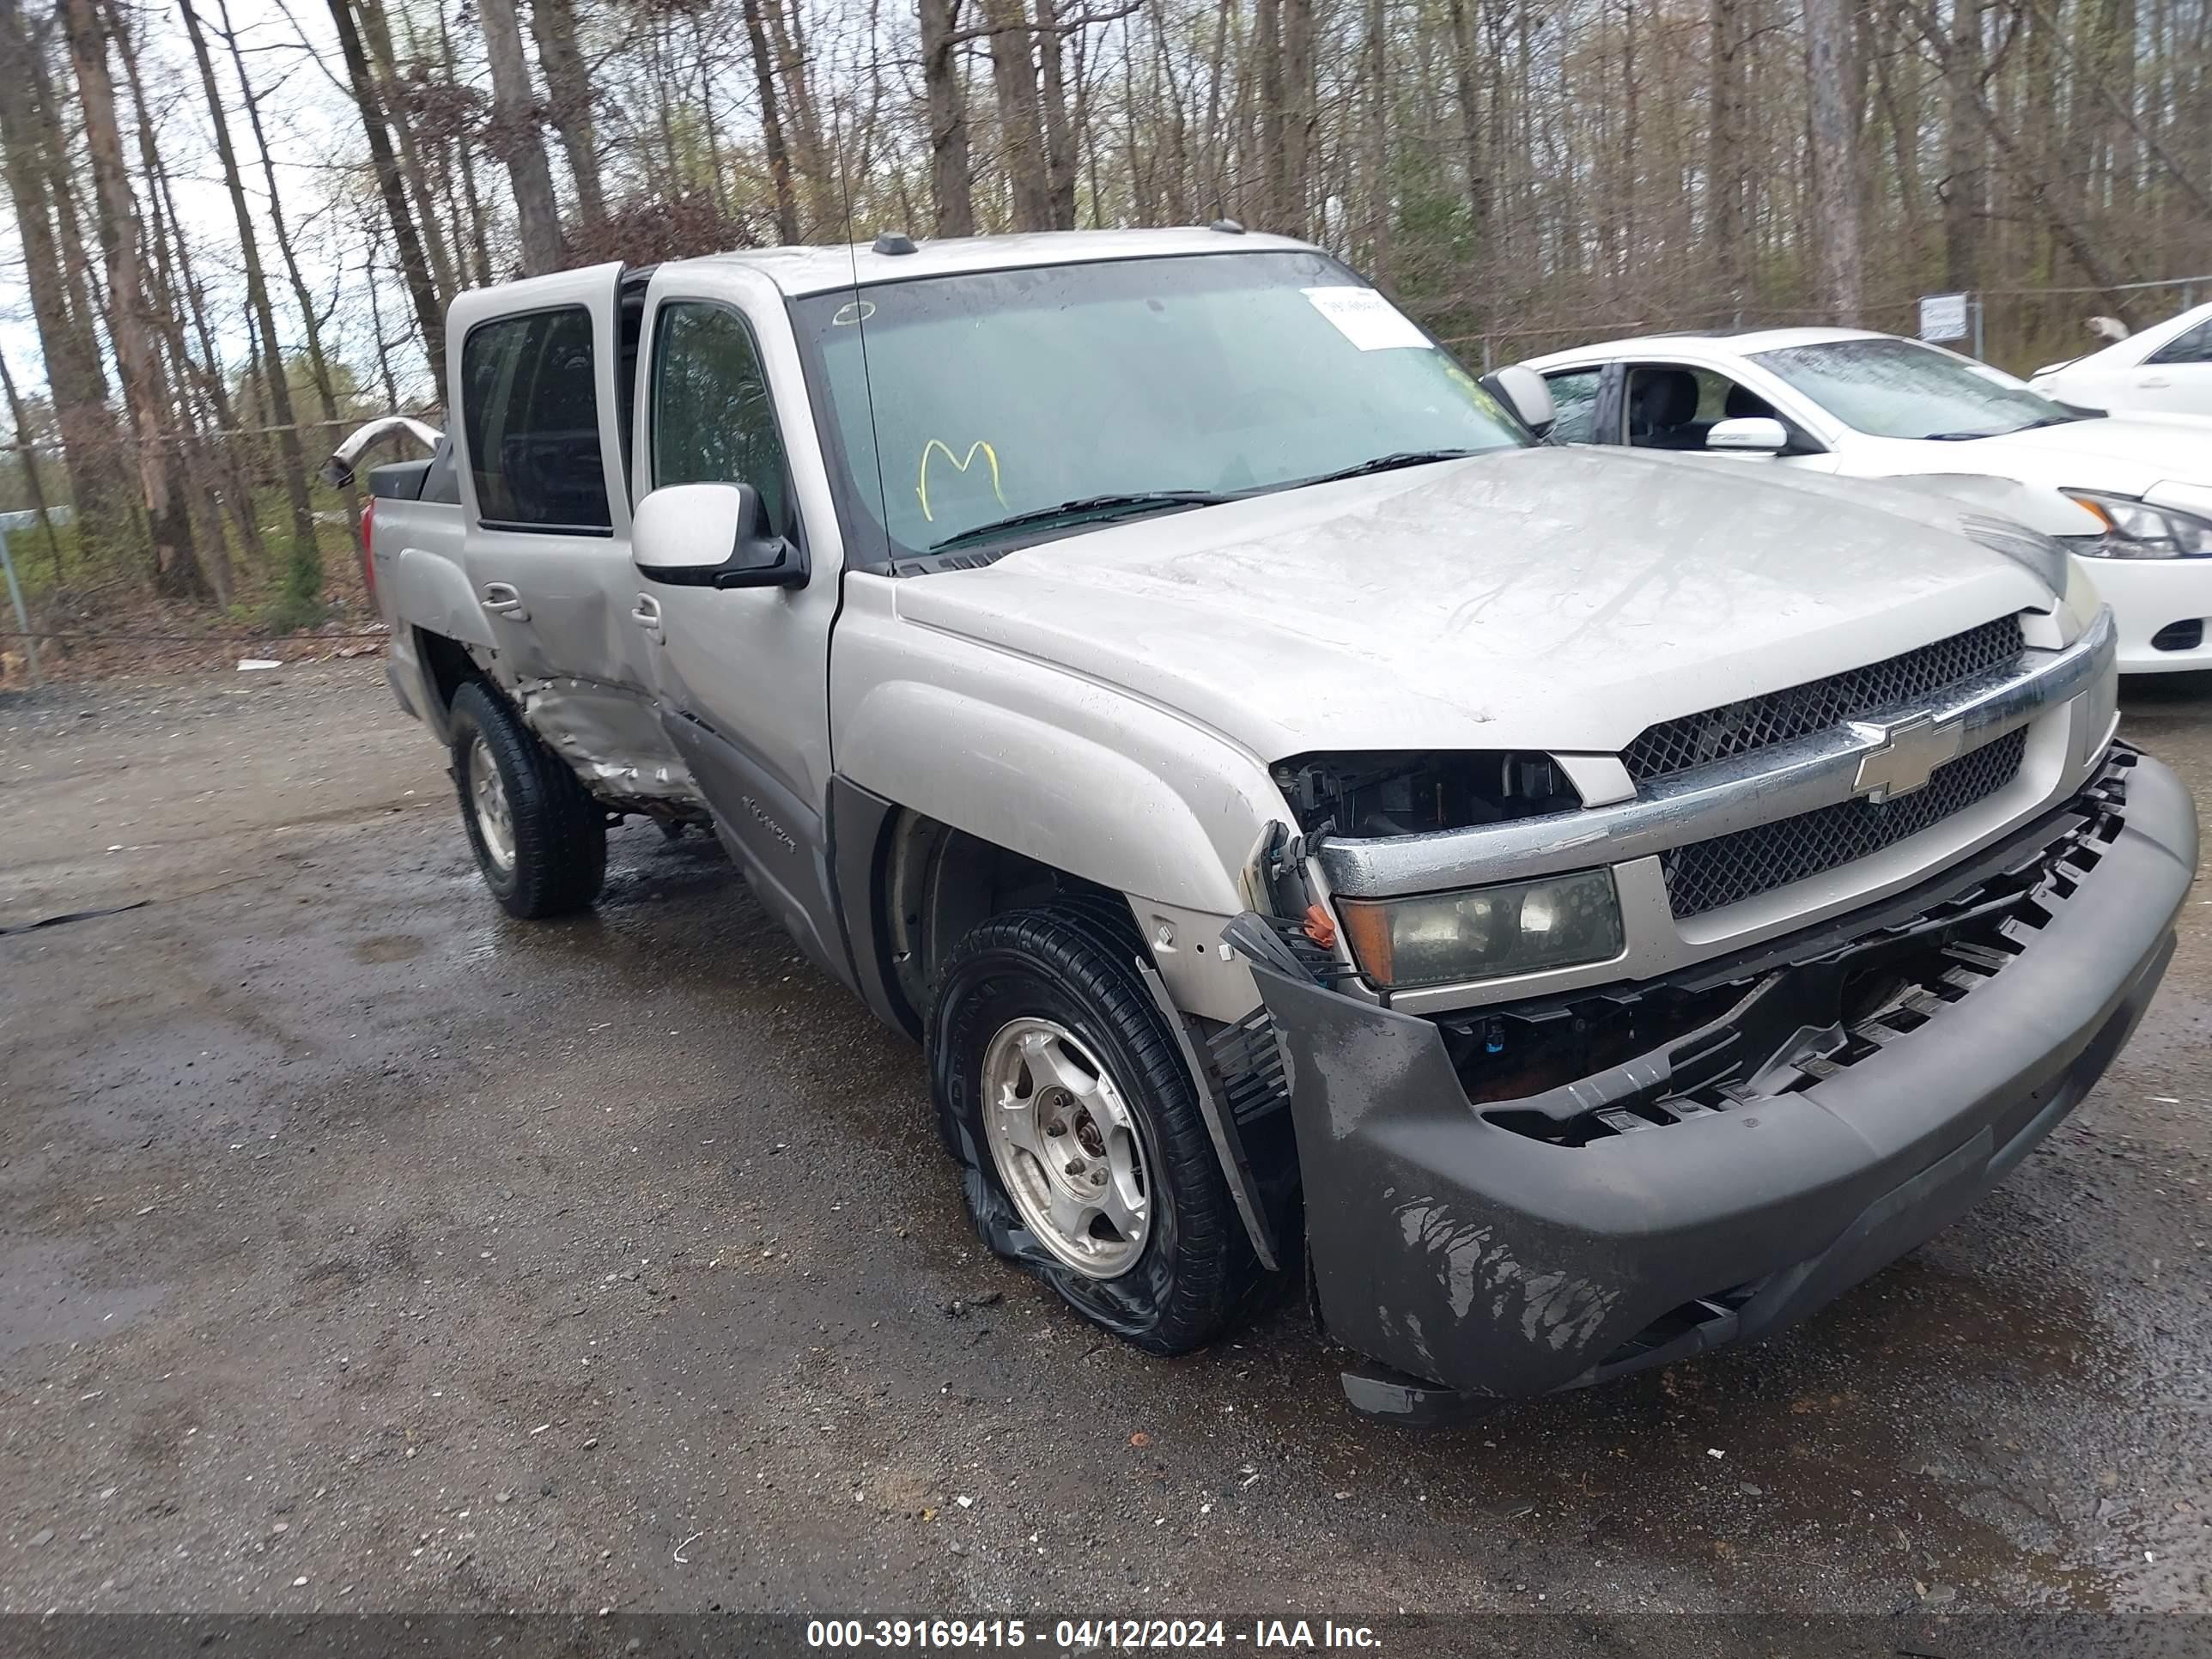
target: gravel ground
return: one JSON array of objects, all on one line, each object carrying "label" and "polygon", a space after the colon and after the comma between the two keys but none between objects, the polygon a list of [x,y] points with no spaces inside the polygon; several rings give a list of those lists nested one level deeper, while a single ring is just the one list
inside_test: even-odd
[{"label": "gravel ground", "polygon": [[[139,907],[0,939],[0,1610],[671,1609],[1212,1611],[2176,1609],[2206,1607],[2212,1571],[2212,1371],[2208,1371],[2208,929],[2191,902],[2175,965],[2142,1032],[2089,1102],[1967,1219],[1807,1325],[1778,1340],[1425,1436],[1363,1421],[1341,1405],[1330,1356],[1294,1308],[1218,1352],[1163,1364],[1099,1337],[974,1243],[931,1127],[921,1059],[788,949],[713,847],[633,826],[614,836],[609,895],[592,916],[547,926],[508,921],[479,889],[435,747],[392,707],[373,662],[103,684],[0,699],[0,928],[110,905]],[[2186,680],[2130,690],[2129,731],[2196,781],[2212,780],[2212,691]]]}]

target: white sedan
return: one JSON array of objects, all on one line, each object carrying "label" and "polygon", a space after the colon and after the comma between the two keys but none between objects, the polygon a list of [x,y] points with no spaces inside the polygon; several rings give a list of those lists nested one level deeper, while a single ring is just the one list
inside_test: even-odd
[{"label": "white sedan", "polygon": [[2212,416],[2212,302],[2192,308],[2087,356],[2038,370],[2030,384],[2054,399],[2118,414],[2182,414]]},{"label": "white sedan", "polygon": [[2212,421],[2188,416],[2104,416],[2060,404],[2004,372],[1945,349],[1897,337],[1836,328],[1796,328],[1733,333],[1651,335],[1553,353],[1525,365],[1544,375],[1558,411],[1553,441],[1722,453],[1847,477],[1956,479],[1962,495],[1986,478],[2013,481],[2049,504],[2034,516],[2082,558],[2119,624],[2119,666],[2126,673],[2212,668]]}]

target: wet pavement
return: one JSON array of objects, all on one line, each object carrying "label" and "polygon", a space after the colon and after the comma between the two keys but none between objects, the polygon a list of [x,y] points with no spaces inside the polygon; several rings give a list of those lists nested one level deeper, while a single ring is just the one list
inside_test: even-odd
[{"label": "wet pavement", "polygon": [[[1332,1358],[1294,1304],[1217,1352],[1161,1363],[1097,1334],[975,1243],[933,1128],[920,1054],[795,956],[711,844],[630,826],[614,836],[608,896],[591,917],[537,926],[507,921],[480,890],[434,746],[392,707],[374,664],[0,699],[0,927],[144,899],[143,907],[0,939],[0,1609],[389,1609],[1232,1610],[2189,1608],[2212,1595],[2212,933],[2192,898],[2173,969],[2141,1033],[2090,1100],[1964,1222],[1784,1337],[1438,1433],[1414,1434],[1354,1418],[1340,1402]],[[2179,767],[2212,817],[2212,688],[2194,678],[2130,689],[2129,733]]]}]

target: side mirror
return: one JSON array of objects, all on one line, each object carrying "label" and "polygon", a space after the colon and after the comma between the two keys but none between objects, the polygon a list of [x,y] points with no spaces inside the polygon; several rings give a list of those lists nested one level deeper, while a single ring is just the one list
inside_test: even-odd
[{"label": "side mirror", "polygon": [[1708,450],[1744,454],[1778,455],[1790,447],[1789,433],[1781,421],[1768,416],[1724,419],[1716,423],[1709,431],[1705,445]]},{"label": "side mirror", "polygon": [[632,559],[642,577],[665,584],[725,588],[799,586],[808,580],[808,564],[800,548],[769,529],[758,494],[751,485],[716,483],[670,486],[652,491],[638,503],[632,530]]},{"label": "side mirror", "polygon": [[1540,439],[1547,435],[1557,419],[1556,405],[1543,375],[1521,363],[1504,367],[1484,377],[1483,385],[1511,409],[1522,422]]}]

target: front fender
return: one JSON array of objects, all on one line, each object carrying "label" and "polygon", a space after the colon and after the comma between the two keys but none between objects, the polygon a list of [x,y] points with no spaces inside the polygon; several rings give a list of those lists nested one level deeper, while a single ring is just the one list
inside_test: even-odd
[{"label": "front fender", "polygon": [[1227,917],[1244,904],[1217,837],[1241,819],[1243,848],[1248,852],[1262,823],[1233,786],[1220,789],[1217,822],[1209,826],[1176,787],[1147,764],[1138,743],[1119,749],[1051,715],[1026,713],[941,686],[907,679],[879,683],[866,690],[847,721],[838,743],[839,771],[865,788],[988,842],[1121,892]]},{"label": "front fender", "polygon": [[1242,888],[1255,846],[1287,812],[1263,758],[1202,722],[1036,658],[899,619],[891,602],[895,580],[848,574],[831,672],[832,747],[838,775],[884,799],[1127,896],[1179,1008],[1215,1019],[1236,1020],[1258,1004],[1248,969],[1222,954],[1221,929],[1254,901]]}]

